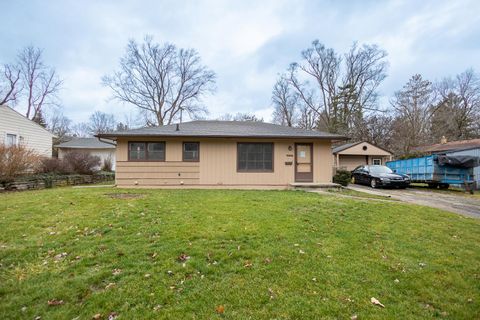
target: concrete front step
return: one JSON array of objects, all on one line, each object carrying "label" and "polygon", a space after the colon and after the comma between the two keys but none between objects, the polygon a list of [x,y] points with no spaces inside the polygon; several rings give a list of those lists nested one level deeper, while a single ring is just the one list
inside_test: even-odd
[{"label": "concrete front step", "polygon": [[319,183],[299,182],[294,182],[296,183],[291,183],[290,182],[289,187],[295,189],[322,189],[337,188],[341,188],[343,187],[339,184],[335,183]]}]

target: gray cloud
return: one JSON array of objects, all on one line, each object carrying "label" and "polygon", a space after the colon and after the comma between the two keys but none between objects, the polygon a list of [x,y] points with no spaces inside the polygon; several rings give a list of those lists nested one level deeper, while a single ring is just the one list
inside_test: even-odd
[{"label": "gray cloud", "polygon": [[18,49],[29,44],[44,48],[46,62],[55,67],[65,82],[62,98],[65,113],[75,121],[84,121],[94,109],[121,115],[130,114],[133,108],[108,100],[110,92],[101,85],[100,77],[115,70],[129,38],[142,39],[145,34],[152,34],[157,42],[172,42],[179,46],[197,48],[204,62],[218,74],[216,95],[206,97],[205,102],[214,117],[226,112],[255,112],[268,120],[270,111],[270,93],[277,75],[285,70],[289,63],[299,59],[301,50],[309,46],[312,40],[317,39],[340,52],[347,50],[354,40],[360,43],[376,43],[388,51],[390,65],[389,76],[380,89],[385,99],[402,86],[413,73],[420,73],[433,80],[440,77],[458,73],[471,66],[480,71],[480,19],[478,15],[480,4],[476,1],[370,1],[338,2],[322,1],[187,1],[180,4],[176,1],[113,1],[12,1],[2,4],[3,17],[0,47],[0,63],[13,60]]}]

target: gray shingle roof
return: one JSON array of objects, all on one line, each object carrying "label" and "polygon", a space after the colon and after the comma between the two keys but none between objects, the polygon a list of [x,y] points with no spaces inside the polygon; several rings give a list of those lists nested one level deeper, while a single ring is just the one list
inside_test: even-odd
[{"label": "gray shingle roof", "polygon": [[74,138],[66,142],[61,143],[55,146],[55,147],[60,148],[72,148],[93,149],[114,149],[117,147],[116,146],[109,143],[103,142],[96,138]]},{"label": "gray shingle roof", "polygon": [[332,153],[334,153],[334,154],[349,148],[354,146],[362,142],[362,141],[358,142],[354,142],[341,145],[336,147],[332,149]]},{"label": "gray shingle roof", "polygon": [[350,148],[359,144],[363,143],[367,143],[386,152],[391,153],[393,153],[392,152],[388,150],[374,144],[367,141],[359,141],[357,142],[348,143],[335,147],[336,148],[332,148],[332,153],[335,154],[342,151]]},{"label": "gray shingle roof", "polygon": [[469,139],[471,140],[466,140],[452,141],[442,144],[443,143],[426,146],[421,146],[413,149],[420,152],[432,153],[437,152],[457,150],[456,151],[471,149],[480,148],[480,139]]},{"label": "gray shingle roof", "polygon": [[196,121],[186,122],[179,124],[179,131],[176,124],[167,125],[156,127],[149,127],[124,131],[119,131],[96,135],[99,137],[109,138],[139,136],[184,137],[240,137],[263,138],[316,138],[338,140],[343,140],[347,138],[340,135],[325,132],[295,128],[267,123],[247,121],[230,121],[208,120],[198,120]]}]

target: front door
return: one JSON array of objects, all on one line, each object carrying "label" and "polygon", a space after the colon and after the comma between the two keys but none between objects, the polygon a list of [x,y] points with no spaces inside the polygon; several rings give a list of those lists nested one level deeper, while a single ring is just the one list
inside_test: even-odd
[{"label": "front door", "polygon": [[310,143],[296,143],[295,146],[295,182],[313,182],[313,145]]}]

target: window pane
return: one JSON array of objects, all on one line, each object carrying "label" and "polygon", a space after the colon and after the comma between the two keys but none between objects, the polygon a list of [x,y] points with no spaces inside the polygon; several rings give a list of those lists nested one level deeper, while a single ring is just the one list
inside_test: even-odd
[{"label": "window pane", "polygon": [[143,160],[146,158],[145,155],[145,143],[129,143],[129,156],[131,160]]},{"label": "window pane", "polygon": [[195,143],[184,143],[183,146],[183,160],[186,161],[198,161],[199,159],[199,143],[193,142]]},{"label": "window pane", "polygon": [[269,171],[273,170],[273,144],[269,143],[238,143],[238,153],[237,157],[238,166],[238,170],[243,171]]},{"label": "window pane", "polygon": [[7,134],[6,139],[7,137],[6,141],[6,145],[9,146],[13,146],[17,144],[17,136],[14,134]]},{"label": "window pane", "polygon": [[165,143],[163,142],[157,142],[153,143],[147,143],[148,153],[148,159],[151,160],[165,160]]}]

